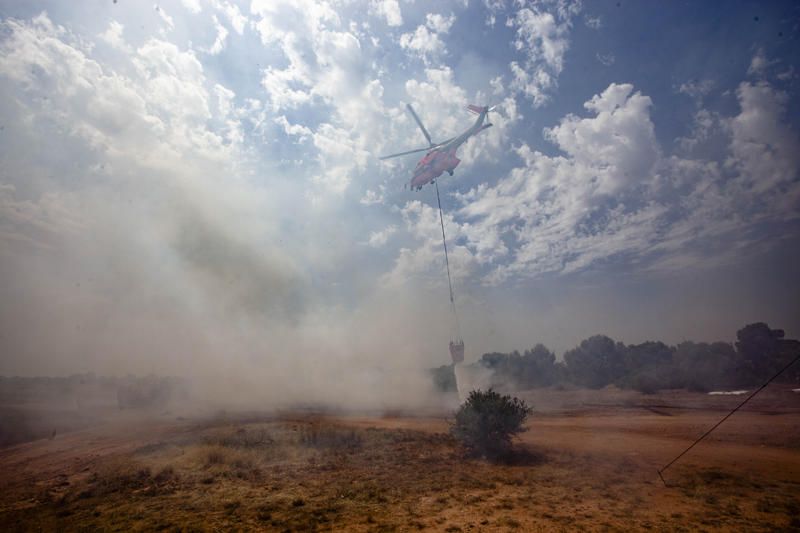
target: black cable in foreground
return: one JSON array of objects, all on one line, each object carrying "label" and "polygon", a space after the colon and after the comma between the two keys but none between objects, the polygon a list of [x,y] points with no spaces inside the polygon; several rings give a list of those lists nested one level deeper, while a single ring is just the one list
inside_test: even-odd
[{"label": "black cable in foreground", "polygon": [[677,461],[697,444],[707,436],[743,406],[757,394],[800,359],[800,354],[796,358],[789,363],[773,376],[758,389],[751,394],[728,414],[696,440],[687,448],[665,466],[658,470],[658,474],[665,486],[668,486],[662,475],[664,471]]}]

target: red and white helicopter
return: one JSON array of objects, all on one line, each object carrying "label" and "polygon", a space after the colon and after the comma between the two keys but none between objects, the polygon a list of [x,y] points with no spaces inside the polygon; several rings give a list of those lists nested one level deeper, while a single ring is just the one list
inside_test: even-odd
[{"label": "red and white helicopter", "polygon": [[407,103],[407,108],[415,120],[429,144],[427,148],[417,149],[381,157],[380,161],[409,154],[427,151],[426,155],[420,160],[415,168],[413,176],[410,183],[411,189],[421,190],[422,186],[433,181],[443,173],[448,172],[452,177],[453,171],[460,162],[456,155],[457,149],[474,135],[493,125],[485,122],[489,112],[493,111],[495,107],[482,107],[468,104],[468,110],[478,115],[474,124],[462,134],[458,136],[439,143],[433,143],[429,134],[411,105]]}]

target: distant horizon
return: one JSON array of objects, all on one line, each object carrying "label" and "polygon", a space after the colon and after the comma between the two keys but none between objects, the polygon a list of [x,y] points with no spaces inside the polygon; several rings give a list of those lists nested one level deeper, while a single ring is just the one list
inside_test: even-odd
[{"label": "distant horizon", "polygon": [[[610,338],[615,342],[621,342],[627,347],[641,345],[648,342],[660,342],[671,348],[675,348],[679,345],[686,342],[698,344],[710,344],[721,342],[735,347],[736,341],[736,334],[733,341],[723,340],[704,340],[686,339],[676,342],[669,342],[653,338],[638,342],[629,342],[601,333],[587,336],[574,346],[563,351],[558,352],[543,343],[535,342],[523,348],[517,348],[505,351],[497,350],[487,351],[473,358],[464,360],[464,365],[479,364],[483,355],[495,353],[508,354],[516,352],[521,355],[541,344],[555,355],[557,362],[563,362],[565,353],[580,346],[581,342],[596,336],[602,336]],[[118,379],[131,378],[143,378],[152,377],[186,379],[180,375],[173,373],[143,372],[139,373],[101,374],[90,370],[59,374],[8,374],[0,373],[0,378],[6,379],[21,378],[41,378],[46,379],[77,378],[92,375],[96,378]],[[786,334],[784,329],[784,340],[798,340]],[[750,324],[765,323],[761,320],[742,326],[739,330]],[[436,369],[439,365],[435,365],[423,369],[430,370]],[[771,330],[782,330],[767,323]],[[384,370],[379,366],[373,366],[367,368]],[[392,368],[386,368],[390,373]]]}]

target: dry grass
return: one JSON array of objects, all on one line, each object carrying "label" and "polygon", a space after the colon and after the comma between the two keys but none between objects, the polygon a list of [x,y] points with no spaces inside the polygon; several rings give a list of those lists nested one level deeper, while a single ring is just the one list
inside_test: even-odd
[{"label": "dry grass", "polygon": [[[780,471],[733,468],[734,460],[705,466],[687,461],[670,472],[670,488],[662,487],[653,467],[664,452],[648,445],[651,429],[641,437],[631,431],[631,418],[625,415],[623,431],[610,430],[612,420],[569,417],[535,421],[519,456],[526,459],[500,465],[466,458],[447,434],[444,421],[299,417],[231,422],[229,418],[201,425],[80,462],[71,458],[47,471],[39,455],[15,467],[19,480],[5,479],[0,504],[1,530],[155,530],[164,529],[235,530],[467,531],[592,530],[783,530],[800,527],[800,479],[780,475]],[[763,448],[743,447],[737,456],[752,459]],[[84,437],[85,457],[92,457],[90,437]],[[679,417],[651,415],[672,425]],[[39,472],[26,478],[23,472]],[[796,460],[797,453],[785,455]]]}]

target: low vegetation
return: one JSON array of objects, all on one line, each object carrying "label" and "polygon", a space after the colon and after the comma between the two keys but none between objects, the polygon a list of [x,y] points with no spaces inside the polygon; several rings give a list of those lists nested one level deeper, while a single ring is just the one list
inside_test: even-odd
[{"label": "low vegetation", "polygon": [[[485,461],[465,456],[442,420],[296,416],[239,422],[234,419],[176,425],[174,430],[124,448],[98,431],[74,440],[68,452],[49,440],[11,451],[0,461],[6,475],[0,482],[0,531],[145,530],[391,531],[628,530],[790,530],[798,526],[797,477],[791,468],[752,470],[754,453],[763,460],[780,450],[772,446],[767,454],[759,442],[741,451],[747,461],[720,460],[715,467],[702,464],[717,457],[714,451],[701,449],[670,473],[670,489],[662,486],[652,467],[660,452],[641,445],[661,432],[638,435],[627,418],[619,434],[593,416],[570,415],[570,426],[544,424],[523,436],[525,446],[543,458],[535,463]],[[464,408],[500,414],[501,428],[519,429],[528,410],[510,398],[488,390],[473,396]],[[586,432],[572,433],[574,423],[581,427],[605,426],[603,439],[587,445]],[[597,449],[608,435],[617,444]],[[677,424],[677,417],[662,417],[658,423]]]},{"label": "low vegetation", "polygon": [[450,432],[471,454],[483,456],[495,460],[508,458],[512,450],[512,438],[525,430],[523,423],[532,411],[522,400],[506,395],[502,395],[490,389],[486,391],[477,390],[471,391],[467,399],[457,410]]}]

